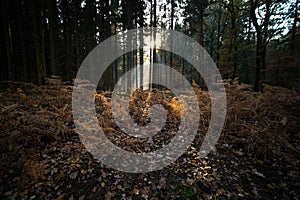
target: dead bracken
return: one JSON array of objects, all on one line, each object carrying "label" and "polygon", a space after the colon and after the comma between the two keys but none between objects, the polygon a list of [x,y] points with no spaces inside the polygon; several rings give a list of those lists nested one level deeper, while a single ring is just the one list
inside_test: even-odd
[{"label": "dead bracken", "polygon": [[[197,135],[191,147],[175,162],[163,170],[142,174],[128,174],[105,167],[88,153],[81,142],[77,134],[72,120],[71,103],[72,87],[56,80],[48,80],[47,85],[41,86],[26,83],[2,82],[0,95],[1,103],[0,127],[1,135],[1,179],[0,196],[4,198],[17,198],[29,199],[34,196],[46,199],[92,199],[99,196],[108,199],[134,198],[138,197],[146,199],[159,199],[166,196],[170,199],[175,199],[186,195],[190,198],[216,198],[221,196],[225,199],[243,197],[248,198],[255,196],[262,198],[267,198],[271,191],[280,190],[277,194],[279,198],[286,198],[300,195],[298,190],[299,186],[300,125],[300,97],[298,93],[287,89],[265,85],[262,92],[254,92],[250,85],[225,83],[227,98],[227,114],[225,127],[215,149],[205,158],[199,158],[197,153],[210,122],[210,97],[209,92],[201,90],[197,85],[193,85],[198,98],[200,121]],[[172,140],[180,123],[181,111],[184,105],[168,91],[153,90],[149,91],[137,90],[131,94],[129,105],[131,115],[135,122],[141,125],[148,123],[148,109],[155,104],[161,104],[168,112],[168,118],[165,127],[150,139],[141,139],[129,136],[120,130],[111,117],[110,102],[111,92],[100,92],[95,95],[95,107],[99,124],[103,129],[107,137],[115,144],[127,151],[142,152],[148,152],[160,148]]]}]

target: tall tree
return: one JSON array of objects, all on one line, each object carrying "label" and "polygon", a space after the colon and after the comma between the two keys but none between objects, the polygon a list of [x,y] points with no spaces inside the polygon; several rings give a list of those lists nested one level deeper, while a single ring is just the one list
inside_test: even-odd
[{"label": "tall tree", "polygon": [[196,41],[200,43],[202,46],[206,46],[204,44],[204,31],[203,27],[204,23],[204,14],[205,10],[209,4],[208,0],[200,0],[202,1],[196,0],[189,0],[186,5],[185,10],[186,19],[185,20],[187,24],[188,22],[190,29],[190,35],[194,37]]},{"label": "tall tree", "polygon": [[82,11],[81,6],[82,0],[73,0],[74,12],[74,18],[73,22],[74,32],[74,40],[75,48],[74,46],[75,52],[75,60],[76,69],[79,69],[83,56],[82,55],[82,51],[81,49],[83,45],[81,44],[82,36],[81,38],[82,32],[81,28],[82,24],[82,18],[81,20]]},{"label": "tall tree", "polygon": [[221,64],[227,66],[226,73],[227,79],[230,73],[230,77],[232,80],[237,76],[238,66],[238,52],[240,40],[239,35],[244,33],[241,32],[242,26],[241,28],[241,23],[239,23],[243,17],[242,13],[243,3],[241,0],[232,0],[226,1],[222,0],[218,2],[224,9],[225,21],[224,21],[226,24],[223,29],[224,33],[223,36],[225,36],[223,43],[222,49]]},{"label": "tall tree", "polygon": [[37,1],[31,0],[32,16],[33,31],[34,37],[35,55],[36,59],[37,71],[37,83],[40,84],[44,83],[44,79],[46,76],[46,70],[45,49],[45,38],[44,19],[45,21],[44,15],[43,6],[41,1]]},{"label": "tall tree", "polygon": [[58,16],[56,2],[56,1],[51,0],[53,1],[46,1],[47,5],[48,16],[49,30],[49,37],[50,55],[50,59],[51,71],[53,75],[59,75],[60,69],[59,71],[56,58],[57,56],[57,52],[56,52],[58,37]]},{"label": "tall tree", "polygon": [[257,91],[261,90],[262,83],[265,79],[266,60],[266,55],[267,45],[269,41],[270,37],[270,33],[269,28],[271,16],[275,14],[277,6],[280,2],[276,0],[267,0],[263,1],[257,0],[251,0],[249,1],[250,7],[250,11],[249,9],[251,19],[254,27],[256,31],[256,61],[255,80],[254,87],[255,91]]},{"label": "tall tree", "polygon": [[[174,0],[171,0],[171,19],[170,30],[174,30],[174,16],[175,4]],[[170,57],[170,67],[173,67],[173,55],[171,52]],[[171,49],[173,49],[173,38],[171,38]]]},{"label": "tall tree", "polygon": [[[200,0],[202,1],[196,0],[191,0],[189,1],[188,1],[186,6],[184,12],[186,16],[185,23],[187,24],[188,28],[187,34],[193,37],[201,46],[205,47],[206,45],[204,41],[204,20],[205,10],[209,4],[208,0]],[[196,80],[201,86],[204,86],[204,82],[201,77],[201,74],[200,74],[195,71],[192,75],[192,79]]]},{"label": "tall tree", "polygon": [[[140,79],[140,85],[144,84],[143,83],[143,73],[144,55],[144,51],[143,47],[144,45],[143,30],[141,29],[139,37],[139,41],[141,48],[139,50],[139,56],[140,72],[139,71],[140,75],[139,77]],[[138,11],[138,24],[140,28],[143,28],[144,26],[144,2],[143,0],[139,0],[138,3],[137,9]]]},{"label": "tall tree", "polygon": [[291,33],[292,31],[291,43],[291,47],[294,48],[296,33],[297,28],[297,24],[300,20],[299,15],[298,17],[299,7],[299,0],[296,0],[294,7],[293,16],[294,20],[293,18],[293,23]]},{"label": "tall tree", "polygon": [[4,38],[6,54],[7,68],[7,79],[11,80],[15,80],[15,68],[13,60],[13,50],[11,26],[11,21],[9,13],[7,11],[11,5],[9,5],[8,0],[4,0],[3,2],[2,0],[2,17],[1,17],[3,25],[4,31]]}]

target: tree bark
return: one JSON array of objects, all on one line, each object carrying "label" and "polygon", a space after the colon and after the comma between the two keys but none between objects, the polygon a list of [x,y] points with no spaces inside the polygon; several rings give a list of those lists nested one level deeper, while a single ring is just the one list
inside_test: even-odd
[{"label": "tree bark", "polygon": [[12,62],[13,56],[13,49],[12,40],[11,29],[10,18],[8,14],[6,9],[8,6],[8,2],[9,1],[5,0],[4,1],[5,6],[2,6],[2,16],[3,24],[5,32],[5,44],[6,50],[7,68],[7,78],[10,80],[15,80],[15,67],[13,61]]},{"label": "tree bark", "polygon": [[296,0],[294,15],[294,19],[292,29],[291,45],[292,48],[294,48],[295,40],[296,35],[297,23],[299,20],[298,14],[298,10],[299,0]]},{"label": "tree bark", "polygon": [[[141,30],[139,37],[140,43],[139,56],[140,72],[140,85],[143,89],[142,83],[143,85],[143,72],[144,56],[144,52],[143,48],[144,44],[143,33],[142,29]],[[140,0],[139,2],[139,6],[138,10],[139,14],[139,23],[140,29],[144,27],[144,13],[143,4],[143,0]]]},{"label": "tree bark", "polygon": [[50,55],[51,73],[54,75],[59,75],[59,70],[56,61],[56,47],[58,33],[57,35],[58,21],[58,19],[56,7],[56,1],[50,0],[47,1],[47,5],[48,12],[49,28],[49,37]]},{"label": "tree bark", "polygon": [[42,2],[31,0],[31,6],[33,15],[32,17],[33,29],[34,39],[35,53],[37,69],[37,83],[39,84],[43,84],[44,82],[45,74],[46,70],[45,66],[44,43],[44,32],[41,19],[43,18],[43,13],[41,3]]}]

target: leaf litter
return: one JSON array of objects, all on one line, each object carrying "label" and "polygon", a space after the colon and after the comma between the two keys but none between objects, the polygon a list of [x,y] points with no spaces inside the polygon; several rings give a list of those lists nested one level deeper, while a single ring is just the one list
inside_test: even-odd
[{"label": "leaf litter", "polygon": [[[300,177],[299,171],[300,139],[299,117],[300,113],[300,97],[298,93],[282,88],[265,85],[262,93],[255,93],[251,86],[246,84],[238,85],[225,82],[227,97],[227,109],[226,125],[215,149],[206,158],[200,158],[197,153],[210,122],[210,95],[193,84],[195,92],[198,97],[200,121],[198,129],[198,134],[190,148],[179,158],[175,162],[161,170],[147,173],[135,174],[125,173],[106,167],[97,160],[86,150],[74,128],[71,111],[71,99],[72,87],[56,80],[47,79],[47,85],[41,86],[26,83],[2,82],[0,95],[1,103],[0,127],[1,159],[1,175],[0,194],[1,199],[237,199],[241,198],[250,199],[254,198],[263,199],[299,199]],[[149,108],[155,104],[161,104],[168,112],[168,118],[164,127],[152,139],[132,137],[121,131],[112,118],[110,107],[111,92],[102,92],[95,94],[95,106],[99,123],[108,138],[115,144],[127,151],[140,152],[148,152],[161,148],[172,140],[180,124],[181,112],[184,106],[170,91],[161,91],[157,89],[149,91],[137,90],[131,94],[129,105],[131,117],[140,125],[146,125],[149,121]],[[90,87],[88,82],[85,87]]]}]

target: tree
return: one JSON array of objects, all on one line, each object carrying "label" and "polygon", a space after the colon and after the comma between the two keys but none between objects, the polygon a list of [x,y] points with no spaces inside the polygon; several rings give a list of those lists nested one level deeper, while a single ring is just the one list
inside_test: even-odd
[{"label": "tree", "polygon": [[[139,0],[138,3],[137,7],[138,15],[137,13],[138,19],[138,21],[137,22],[140,28],[143,28],[144,26],[144,4],[143,0]],[[139,52],[139,56],[140,72],[140,85],[144,84],[143,83],[143,73],[144,55],[144,49],[142,48],[140,48]],[[141,46],[142,47],[143,47],[144,43],[143,35],[143,31],[141,31],[139,37],[139,42]]]},{"label": "tree", "polygon": [[[242,0],[232,0],[226,1],[222,0],[217,2],[223,9],[223,23],[224,23],[222,36],[224,37],[222,46],[223,47],[219,46],[220,55],[220,62],[218,59],[218,64],[225,67],[226,74],[226,78],[230,78],[233,80],[238,74],[238,57],[239,43],[241,43],[240,37],[239,35],[243,34],[241,24],[240,22],[243,18],[242,12],[243,4]],[[220,27],[218,27],[218,35],[220,35]],[[218,20],[221,21],[220,17]]]},{"label": "tree", "polygon": [[10,16],[7,12],[8,9],[9,11],[9,4],[7,0],[3,1],[1,1],[2,6],[2,19],[4,34],[5,48],[7,67],[7,79],[10,80],[15,80],[15,68],[13,60],[13,49],[14,47],[12,43],[11,24]]},{"label": "tree", "polygon": [[188,0],[186,7],[185,6],[186,21],[189,25],[190,31],[189,35],[193,36],[194,37],[196,41],[200,43],[200,45],[205,46],[204,41],[204,28],[203,30],[204,22],[204,13],[209,4],[208,0],[200,0],[202,1],[196,0],[190,0],[189,2]]},{"label": "tree", "polygon": [[81,5],[82,1],[80,0],[75,0],[73,1],[74,11],[74,18],[73,22],[74,32],[74,40],[75,48],[74,46],[75,52],[75,60],[76,70],[79,69],[81,62],[83,58],[82,51],[81,49],[83,45],[81,43],[82,38],[81,36],[83,31],[81,29],[81,23],[82,25],[81,18],[82,12]]},{"label": "tree", "polygon": [[[185,11],[184,12],[186,16],[185,21],[186,25],[188,28],[187,34],[195,39],[202,47],[206,47],[206,44],[204,40],[204,24],[205,10],[208,6],[209,4],[208,0],[200,0],[202,1],[196,0],[189,0],[186,5],[185,7]],[[193,74],[192,72],[192,79],[196,80],[201,87],[204,87],[204,81],[201,77],[201,74],[197,73],[195,70]]]},{"label": "tree", "polygon": [[295,40],[296,36],[297,24],[300,20],[299,15],[298,17],[299,5],[299,0],[296,0],[294,7],[293,16],[294,20],[293,18],[293,23],[291,31],[292,32],[291,43],[291,47],[294,48]]},{"label": "tree", "polygon": [[257,0],[251,0],[247,3],[249,3],[249,11],[251,20],[256,31],[256,59],[255,80],[254,87],[255,91],[261,90],[262,83],[265,79],[266,73],[265,75],[266,65],[266,54],[267,46],[270,40],[276,33],[270,29],[271,21],[271,17],[275,15],[279,6],[283,3],[283,1],[275,0],[267,0],[263,1]]},{"label": "tree", "polygon": [[58,68],[57,62],[56,60],[57,54],[56,50],[58,38],[58,31],[57,33],[58,27],[58,15],[57,10],[56,1],[46,1],[47,5],[49,29],[49,37],[50,55],[50,59],[51,71],[53,75],[59,75],[60,70]]},{"label": "tree", "polygon": [[46,70],[45,49],[45,38],[44,19],[44,14],[42,2],[38,1],[31,0],[32,16],[33,29],[34,39],[35,53],[37,69],[37,82],[38,84],[42,84],[44,83],[44,79],[46,76]]}]

